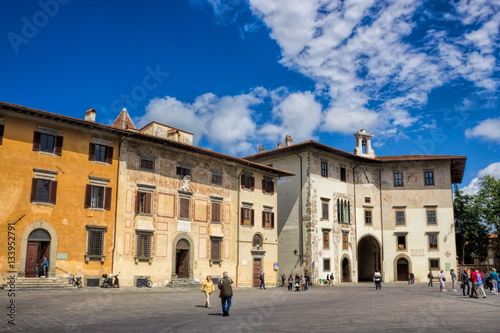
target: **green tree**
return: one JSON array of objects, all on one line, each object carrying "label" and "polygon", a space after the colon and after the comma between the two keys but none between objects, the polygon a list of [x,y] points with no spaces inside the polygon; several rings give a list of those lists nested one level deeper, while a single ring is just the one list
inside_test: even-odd
[{"label": "green tree", "polygon": [[483,258],[486,256],[486,247],[488,243],[488,228],[481,220],[481,207],[478,201],[477,195],[466,195],[455,185],[454,206],[454,213],[457,249],[462,265],[463,264],[472,263],[473,257],[477,255]]},{"label": "green tree", "polygon": [[[500,230],[500,179],[496,179],[491,176],[487,175],[480,179],[480,189],[477,194],[479,207],[480,207],[480,213],[483,221],[489,226],[490,230],[496,232],[498,238]],[[500,255],[500,242],[497,241],[497,247],[496,254]]]}]

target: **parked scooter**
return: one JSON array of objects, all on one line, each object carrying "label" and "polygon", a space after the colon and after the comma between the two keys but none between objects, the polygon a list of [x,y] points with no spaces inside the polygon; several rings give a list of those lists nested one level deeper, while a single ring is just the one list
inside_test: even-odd
[{"label": "parked scooter", "polygon": [[103,281],[100,287],[105,288],[109,288],[114,287],[119,288],[119,281],[118,276],[120,275],[113,275],[111,274],[108,278],[108,275],[106,274],[102,274]]}]

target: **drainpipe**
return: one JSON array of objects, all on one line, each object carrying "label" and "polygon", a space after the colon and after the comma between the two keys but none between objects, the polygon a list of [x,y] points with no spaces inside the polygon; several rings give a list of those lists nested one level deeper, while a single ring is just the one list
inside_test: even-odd
[{"label": "drainpipe", "polygon": [[384,264],[384,238],[383,219],[383,208],[382,201],[383,203],[382,194],[382,188],[381,173],[381,169],[379,169],[379,180],[380,184],[379,187],[380,207],[380,211],[381,231],[381,265],[382,267],[379,268],[382,275],[384,275],[384,272],[382,272],[383,262]]},{"label": "drainpipe", "polygon": [[302,157],[298,154],[294,152],[294,154],[298,156],[300,160],[300,183],[299,210],[299,255],[300,267],[302,267],[304,262],[303,255],[303,198],[302,200],[303,194],[303,168]]},{"label": "drainpipe", "polygon": [[240,255],[240,227],[241,227],[240,223],[241,201],[240,203],[241,183],[241,175],[246,169],[249,166],[250,162],[249,162],[238,175],[237,178],[238,185],[237,200],[237,224],[236,222],[237,228],[237,253],[236,274],[235,278],[236,280],[236,287],[240,286],[239,285],[239,277]]},{"label": "drainpipe", "polygon": [[[356,242],[355,247],[356,251],[355,249],[356,262],[358,262],[358,240],[357,233],[358,229],[357,212],[356,188],[355,174],[355,170],[361,163],[360,161],[356,166],[352,167],[353,174],[354,194],[354,201],[353,199],[354,211],[355,231],[355,240]],[[357,279],[359,283],[359,267],[356,268],[357,274]]]}]

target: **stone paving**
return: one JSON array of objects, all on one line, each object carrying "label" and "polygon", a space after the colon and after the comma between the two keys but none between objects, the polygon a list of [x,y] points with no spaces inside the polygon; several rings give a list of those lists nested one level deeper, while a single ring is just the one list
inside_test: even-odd
[{"label": "stone paving", "polygon": [[283,287],[263,289],[236,288],[229,317],[222,317],[217,292],[212,295],[212,308],[204,308],[204,295],[196,290],[175,290],[168,288],[129,288],[111,289],[89,288],[62,290],[17,290],[15,300],[15,325],[8,324],[10,298],[6,289],[2,291],[0,301],[3,311],[0,323],[0,332],[22,331],[33,332],[193,332],[422,332],[439,331],[443,333],[453,330],[472,332],[500,332],[500,297],[488,292],[486,299],[463,297],[461,291],[440,292],[438,285],[431,288],[423,283],[412,285],[401,283],[382,284],[382,290],[376,292],[372,283],[338,284],[334,287],[313,287],[304,292],[288,291]]}]

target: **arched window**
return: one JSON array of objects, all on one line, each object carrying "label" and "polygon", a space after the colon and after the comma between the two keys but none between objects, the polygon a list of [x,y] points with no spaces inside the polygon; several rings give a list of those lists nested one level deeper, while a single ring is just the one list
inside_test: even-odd
[{"label": "arched window", "polygon": [[253,248],[261,249],[262,247],[263,239],[262,241],[262,236],[259,234],[255,234],[253,238],[252,244]]}]

